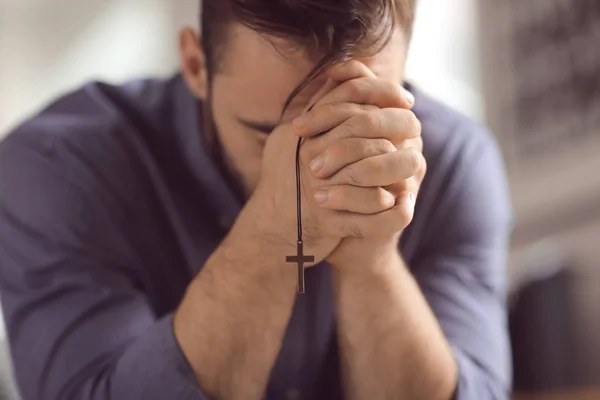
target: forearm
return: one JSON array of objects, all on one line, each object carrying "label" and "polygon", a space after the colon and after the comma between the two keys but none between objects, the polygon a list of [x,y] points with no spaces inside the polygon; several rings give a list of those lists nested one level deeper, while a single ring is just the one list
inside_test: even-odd
[{"label": "forearm", "polygon": [[295,270],[278,261],[286,259],[270,255],[268,245],[254,238],[246,237],[237,239],[229,237],[207,262],[203,270],[190,286],[183,302],[175,316],[175,329],[178,341],[194,370],[201,388],[212,399],[260,399],[264,394],[271,369],[279,352],[286,327],[290,317],[295,297]]},{"label": "forearm", "polygon": [[351,399],[377,398],[382,399],[393,399],[400,398],[449,400],[455,390],[457,371],[451,350],[434,316],[415,281],[396,251],[368,265],[359,265],[360,260],[351,261],[354,265],[335,265],[334,279],[339,338],[342,366],[346,395]]}]

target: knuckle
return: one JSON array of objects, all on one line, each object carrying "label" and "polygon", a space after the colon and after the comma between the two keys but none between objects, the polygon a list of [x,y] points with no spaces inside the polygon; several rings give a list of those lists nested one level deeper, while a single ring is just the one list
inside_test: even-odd
[{"label": "knuckle", "polygon": [[410,137],[417,137],[421,135],[422,127],[421,123],[417,116],[412,111],[406,110],[405,111],[406,130]]},{"label": "knuckle", "polygon": [[364,125],[361,116],[356,116],[351,118],[344,123],[344,130],[339,134],[348,137],[359,137]]},{"label": "knuckle", "polygon": [[399,103],[404,103],[405,96],[404,89],[400,86],[402,85],[394,84],[390,84],[391,92],[392,95],[395,100]]},{"label": "knuckle", "polygon": [[338,105],[335,103],[329,103],[325,105],[324,105],[322,109],[322,112],[325,117],[326,117],[334,115],[338,112]]},{"label": "knuckle", "polygon": [[382,145],[378,142],[381,142],[378,140],[377,140],[360,139],[360,148],[362,149],[362,153],[366,156],[370,157],[383,154]]},{"label": "knuckle", "polygon": [[368,174],[371,175],[380,176],[384,171],[384,167],[383,163],[378,160],[378,158],[371,158],[366,160],[365,159],[365,164]]},{"label": "knuckle", "polygon": [[375,197],[375,201],[378,206],[382,208],[388,208],[391,206],[390,201],[390,194],[385,189],[381,188],[377,188],[374,193]]},{"label": "knuckle", "polygon": [[422,136],[420,136],[415,139],[417,144],[416,148],[420,150],[421,152],[423,149],[423,145],[424,145]]},{"label": "knuckle", "polygon": [[404,209],[399,217],[399,223],[398,230],[403,230],[409,226],[412,221],[412,213],[409,212],[405,210]]},{"label": "knuckle", "polygon": [[407,148],[407,157],[406,159],[407,165],[411,172],[415,173],[419,171],[420,171],[421,168],[423,163],[423,157],[421,153],[417,149],[413,148],[409,148],[408,150]]},{"label": "knuckle", "polygon": [[373,111],[366,113],[362,114],[362,123],[364,128],[376,132],[380,132],[382,125],[381,114],[377,111]]},{"label": "knuckle", "polygon": [[360,104],[362,105],[358,105],[360,111],[364,113],[376,112],[376,111],[380,110],[380,108],[374,105],[368,104]]},{"label": "knuckle", "polygon": [[335,142],[329,147],[328,152],[328,157],[332,159],[333,160],[339,160],[344,159],[348,151],[348,143],[346,143],[346,141],[341,140]]},{"label": "knuckle", "polygon": [[344,181],[351,185],[358,186],[360,186],[361,182],[355,169],[351,167],[347,167],[349,168],[345,168],[342,172],[342,177]]},{"label": "knuckle", "polygon": [[394,152],[397,150],[393,143],[390,141],[386,139],[378,139],[376,142],[376,147],[378,151],[379,154],[385,154]]},{"label": "knuckle", "polygon": [[344,97],[348,99],[350,103],[351,102],[355,102],[356,99],[360,98],[362,91],[362,86],[359,79],[354,79],[344,83],[344,89],[345,93]]},{"label": "knuckle", "polygon": [[347,82],[349,95],[350,95],[352,99],[355,99],[360,97],[363,91],[363,81],[360,79],[354,79],[352,80]]},{"label": "knuckle", "polygon": [[401,230],[406,228],[412,221],[413,217],[413,213],[412,210],[411,210],[406,207],[402,206],[398,206],[397,211],[397,220],[398,226],[397,228]]}]

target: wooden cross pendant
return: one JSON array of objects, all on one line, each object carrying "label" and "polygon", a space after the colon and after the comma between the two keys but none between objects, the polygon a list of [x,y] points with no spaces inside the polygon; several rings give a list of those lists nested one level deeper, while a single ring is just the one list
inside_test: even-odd
[{"label": "wooden cross pendant", "polygon": [[300,239],[297,243],[297,256],[286,256],[286,262],[291,263],[297,264],[298,274],[297,278],[298,280],[298,293],[301,294],[305,293],[305,288],[304,271],[305,269],[304,264],[314,262],[316,257],[312,256],[307,256],[303,254],[303,243]]}]

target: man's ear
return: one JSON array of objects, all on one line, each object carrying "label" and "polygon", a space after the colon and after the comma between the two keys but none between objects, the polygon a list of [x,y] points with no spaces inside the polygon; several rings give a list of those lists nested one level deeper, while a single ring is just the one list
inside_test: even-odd
[{"label": "man's ear", "polygon": [[200,100],[205,100],[207,96],[209,81],[208,83],[207,62],[205,52],[202,44],[197,33],[192,28],[186,27],[181,30],[179,34],[179,46],[180,60],[182,72],[188,86],[196,98]]}]

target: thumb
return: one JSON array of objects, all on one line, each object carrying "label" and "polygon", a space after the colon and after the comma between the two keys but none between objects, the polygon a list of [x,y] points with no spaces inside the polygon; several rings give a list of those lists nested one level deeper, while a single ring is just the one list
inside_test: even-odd
[{"label": "thumb", "polygon": [[332,79],[340,83],[355,79],[364,78],[378,78],[364,63],[356,60],[351,60],[349,61],[334,67],[327,71],[327,75]]},{"label": "thumb", "polygon": [[308,111],[330,92],[342,83],[351,80],[361,78],[376,78],[376,75],[362,62],[355,60],[351,60],[336,66],[335,66],[326,72],[328,79],[321,89],[313,96],[308,104],[308,107],[303,111]]}]

